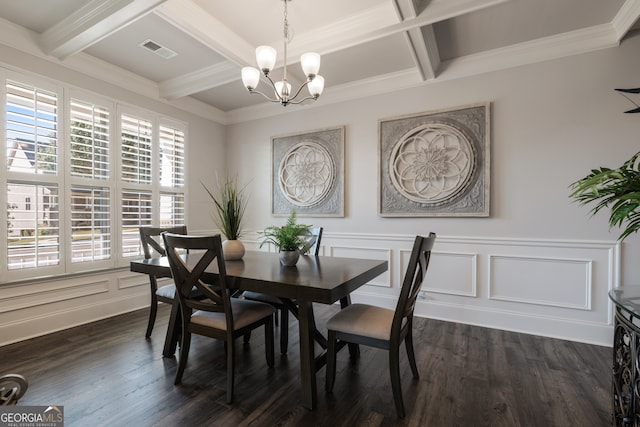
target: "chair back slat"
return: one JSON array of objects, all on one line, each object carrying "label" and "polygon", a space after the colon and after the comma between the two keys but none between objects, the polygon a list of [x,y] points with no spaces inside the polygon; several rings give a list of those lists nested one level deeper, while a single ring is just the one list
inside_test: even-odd
[{"label": "chair back slat", "polygon": [[166,256],[166,252],[162,240],[161,234],[164,232],[175,234],[187,235],[187,227],[183,225],[182,226],[168,227],[159,227],[143,226],[139,228],[140,239],[145,259],[149,259],[154,257],[153,250],[157,255],[156,256]]},{"label": "chair back slat", "polygon": [[399,334],[402,328],[411,320],[415,306],[416,300],[426,275],[431,255],[431,251],[435,242],[436,234],[431,232],[428,237],[420,236],[416,236],[410,258],[403,282],[394,317],[392,328],[392,334]]},{"label": "chair back slat", "polygon": [[[192,236],[167,233],[162,234],[171,270],[176,287],[176,291],[184,319],[188,319],[194,309],[216,312],[224,312],[230,330],[232,330],[233,322],[229,290],[227,285],[226,270],[222,253],[222,244],[220,235],[206,236]],[[205,283],[202,278],[205,271],[214,262],[218,270],[217,280],[214,287],[212,283]],[[194,287],[203,295],[198,298],[194,298]],[[185,250],[188,254],[184,255]]]},{"label": "chair back slat", "polygon": [[302,254],[305,254],[309,253],[310,255],[317,256],[319,255],[320,245],[322,236],[323,228],[321,227],[314,227],[309,229],[309,237],[303,247],[298,251]]}]

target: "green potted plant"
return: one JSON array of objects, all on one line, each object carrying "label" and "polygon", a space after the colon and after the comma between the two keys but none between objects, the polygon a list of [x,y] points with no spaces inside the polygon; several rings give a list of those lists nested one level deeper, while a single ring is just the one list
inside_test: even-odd
[{"label": "green potted plant", "polygon": [[306,241],[304,237],[309,234],[311,226],[297,223],[296,212],[292,211],[284,226],[270,226],[260,233],[263,237],[260,247],[267,243],[273,244],[279,251],[279,255],[281,263],[286,266],[292,266],[296,264],[299,258],[300,250],[304,245]]},{"label": "green potted plant", "polygon": [[225,236],[227,240],[223,241],[223,252],[225,260],[235,260],[240,259],[244,256],[245,250],[244,246],[239,239],[241,235],[242,220],[247,204],[245,193],[246,186],[238,189],[236,179],[232,179],[227,177],[221,186],[218,180],[219,197],[216,197],[203,183],[203,186],[214,203],[215,209],[214,222]]},{"label": "green potted plant", "polygon": [[597,203],[590,211],[593,216],[603,208],[610,208],[609,227],[625,227],[618,239],[622,241],[632,233],[637,232],[640,228],[640,151],[616,169],[612,169],[605,167],[594,169],[585,177],[569,185],[573,193],[569,195],[582,205]]}]

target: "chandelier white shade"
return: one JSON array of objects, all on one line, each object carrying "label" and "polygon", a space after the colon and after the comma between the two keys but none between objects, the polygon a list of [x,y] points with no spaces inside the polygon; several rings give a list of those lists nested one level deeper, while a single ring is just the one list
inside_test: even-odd
[{"label": "chandelier white shade", "polygon": [[[256,50],[256,62],[259,68],[249,67],[242,68],[241,73],[243,84],[250,93],[256,93],[260,94],[270,101],[279,103],[284,106],[291,104],[299,104],[309,99],[317,100],[324,88],[324,78],[318,74],[320,66],[321,58],[319,54],[314,52],[304,53],[300,59],[303,72],[307,79],[292,95],[291,86],[287,79],[287,48],[290,40],[288,28],[287,11],[287,2],[292,0],[282,0],[284,4],[284,56],[283,79],[274,83],[270,75],[276,64],[277,54],[276,50],[269,46],[259,46]],[[273,98],[256,89],[260,82],[261,74],[270,83],[274,92]],[[306,85],[310,95],[297,100],[299,94]]]}]

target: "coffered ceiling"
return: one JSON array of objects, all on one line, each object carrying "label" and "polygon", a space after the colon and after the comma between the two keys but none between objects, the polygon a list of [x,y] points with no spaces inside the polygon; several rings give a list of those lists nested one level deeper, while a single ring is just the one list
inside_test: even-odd
[{"label": "coffered ceiling", "polygon": [[[295,87],[304,79],[298,63],[301,52],[314,51],[323,55],[320,73],[326,79],[325,91],[318,102],[330,103],[356,97],[492,71],[618,45],[640,17],[640,0],[293,0],[288,3],[288,21],[293,34],[288,51],[288,74]],[[80,60],[104,65],[106,78],[134,90],[141,86],[172,102],[188,101],[204,106],[217,120],[230,122],[261,115],[282,107],[272,105],[258,95],[250,95],[242,85],[239,70],[245,65],[255,66],[254,50],[258,45],[267,44],[279,50],[274,78],[281,77],[283,60],[283,0],[0,0],[0,43],[41,55],[70,66]],[[158,48],[156,53],[141,46],[150,41]]]}]

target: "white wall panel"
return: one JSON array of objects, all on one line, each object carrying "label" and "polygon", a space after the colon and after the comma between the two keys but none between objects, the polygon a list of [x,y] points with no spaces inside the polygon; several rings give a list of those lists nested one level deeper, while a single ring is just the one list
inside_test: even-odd
[{"label": "white wall panel", "polygon": [[557,259],[517,256],[498,256],[490,256],[489,265],[489,295],[490,299],[587,310],[591,309],[592,277],[592,261],[588,260]]},{"label": "white wall panel", "polygon": [[[391,249],[351,246],[342,246],[332,245],[329,250],[330,256],[348,258],[358,258],[382,260],[387,261],[391,267]],[[369,285],[384,287],[390,287],[391,283],[390,276],[391,272],[387,271],[370,282]],[[323,241],[326,247],[326,237],[323,233]]]},{"label": "white wall panel", "polygon": [[[433,250],[431,257],[430,266],[427,272],[427,276],[424,281],[422,287],[423,292],[431,292],[473,297],[477,296],[478,271],[477,270],[477,254],[466,253],[441,252]],[[403,266],[401,270],[406,271],[406,266],[409,260],[410,251],[402,251]]]}]

